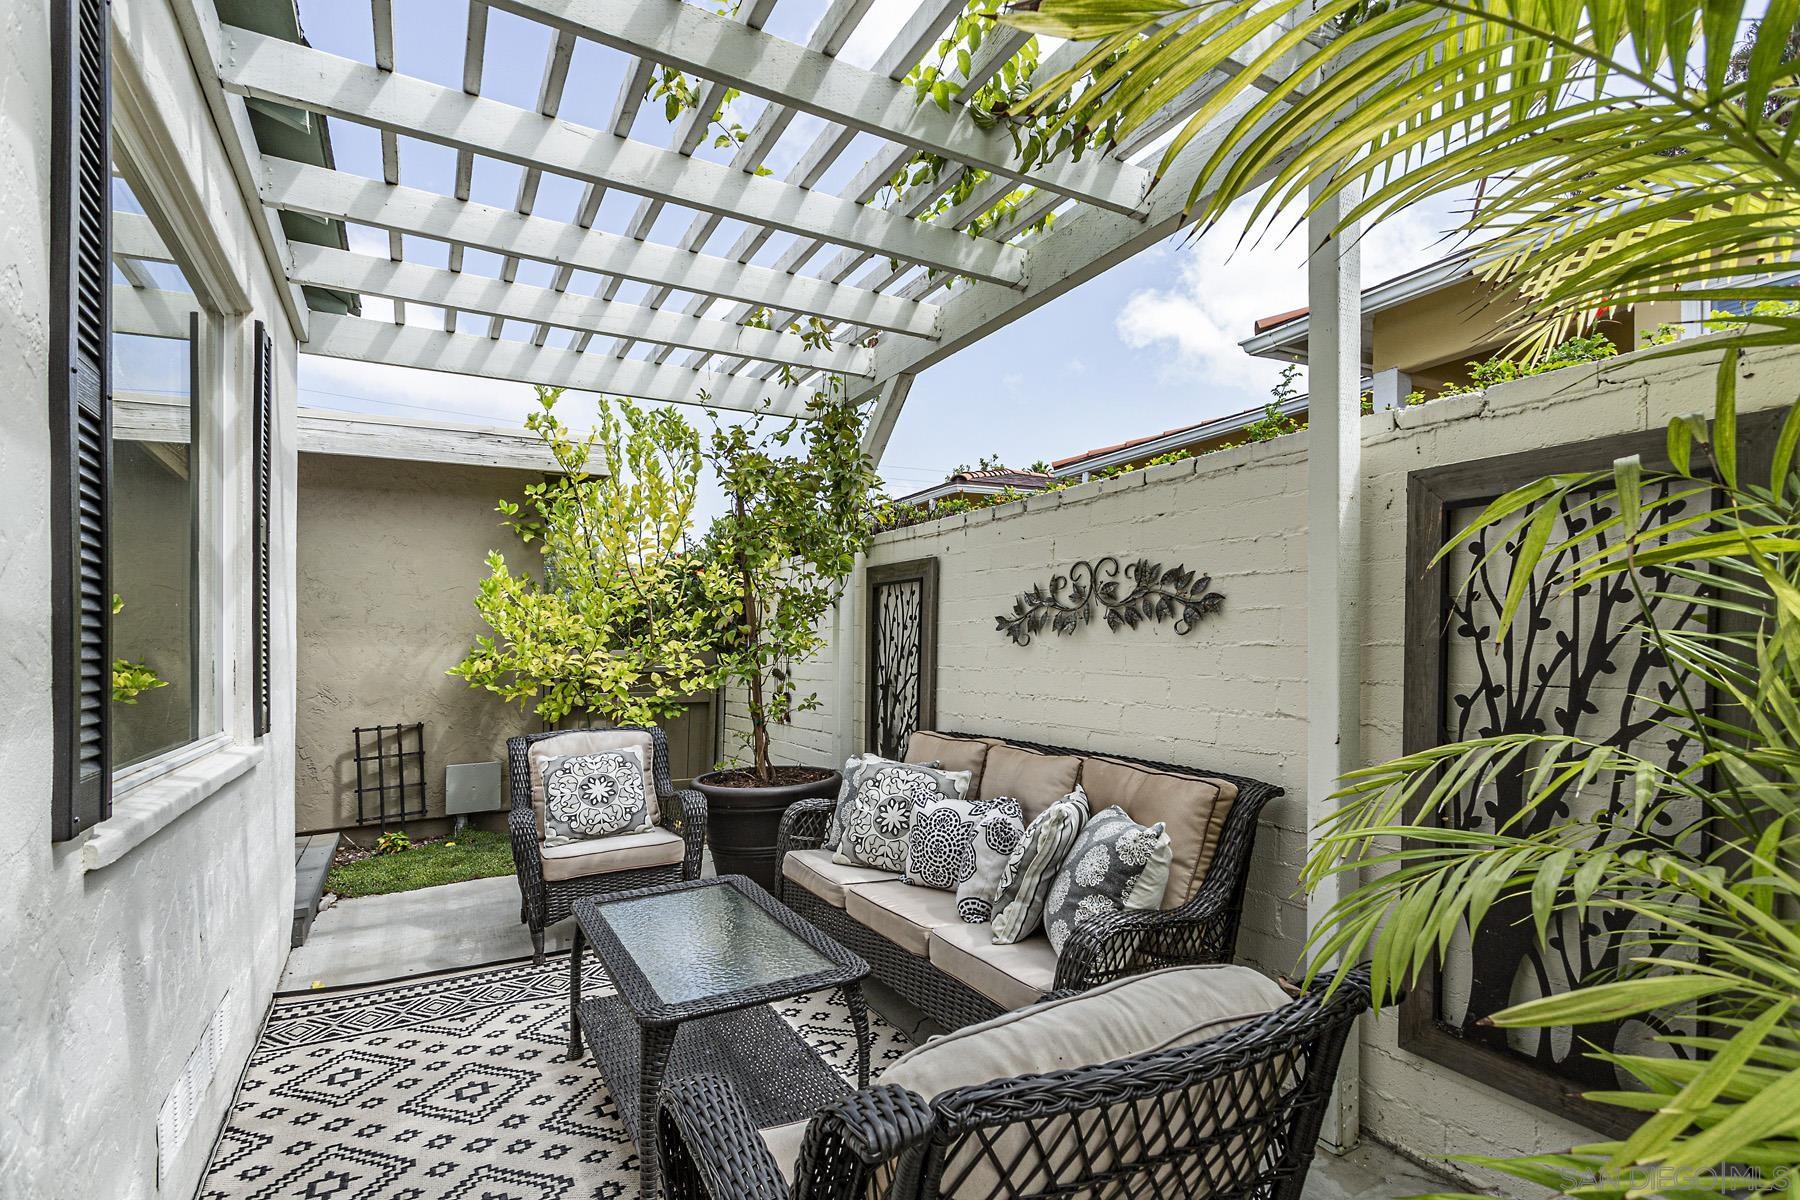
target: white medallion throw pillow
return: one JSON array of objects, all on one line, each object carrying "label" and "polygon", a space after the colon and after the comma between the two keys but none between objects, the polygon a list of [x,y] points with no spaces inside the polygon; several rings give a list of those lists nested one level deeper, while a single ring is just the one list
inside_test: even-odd
[{"label": "white medallion throw pillow", "polygon": [[967,793],[971,772],[947,772],[920,765],[870,759],[851,769],[851,792],[838,812],[840,840],[832,859],[835,863],[870,867],[897,872],[905,870],[909,834],[918,805],[937,798],[960,799]]},{"label": "white medallion throw pillow", "polygon": [[558,757],[545,763],[545,844],[558,844],[625,833],[647,831],[651,826],[644,783],[645,765],[640,747],[629,747],[618,750]]},{"label": "white medallion throw pillow", "polygon": [[976,818],[966,871],[956,890],[959,916],[964,923],[980,924],[991,920],[1007,867],[1024,834],[1024,822],[1019,803],[1009,797],[986,802],[993,807]]}]

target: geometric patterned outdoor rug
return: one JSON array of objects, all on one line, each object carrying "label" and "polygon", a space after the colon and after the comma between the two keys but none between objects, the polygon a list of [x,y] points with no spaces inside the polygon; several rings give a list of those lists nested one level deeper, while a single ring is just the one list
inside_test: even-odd
[{"label": "geometric patterned outdoor rug", "polygon": [[[529,962],[406,983],[278,1000],[252,1056],[199,1193],[201,1200],[620,1200],[637,1195],[637,1156],[591,1059],[566,1060],[568,957],[561,954],[535,968]],[[833,991],[777,1002],[774,1009],[854,1085],[856,1039],[840,993]],[[871,1011],[874,1072],[906,1050],[904,1035]],[[584,963],[584,995],[603,995],[611,986],[591,956]]]}]

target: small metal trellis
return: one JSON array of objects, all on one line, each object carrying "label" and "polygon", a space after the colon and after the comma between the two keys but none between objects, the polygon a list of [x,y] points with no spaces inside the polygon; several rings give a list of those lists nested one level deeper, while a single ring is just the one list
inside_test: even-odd
[{"label": "small metal trellis", "polygon": [[379,823],[384,832],[390,822],[426,816],[426,778],[422,723],[356,727],[353,731],[355,742],[357,824]]},{"label": "small metal trellis", "polygon": [[1220,609],[1225,597],[1211,589],[1211,577],[1188,570],[1181,563],[1168,568],[1144,558],[1122,568],[1118,557],[1110,556],[1075,563],[1065,575],[1055,575],[1047,586],[1035,585],[1017,598],[1012,612],[996,616],[997,629],[1022,647],[1047,628],[1065,636],[1091,621],[1098,606],[1109,630],[1135,629],[1142,623],[1172,620],[1174,633],[1185,636],[1205,616]]}]

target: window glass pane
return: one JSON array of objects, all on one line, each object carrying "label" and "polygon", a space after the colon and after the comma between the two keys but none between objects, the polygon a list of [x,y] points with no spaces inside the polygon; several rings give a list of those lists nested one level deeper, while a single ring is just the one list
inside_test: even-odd
[{"label": "window glass pane", "polygon": [[114,767],[125,768],[186,744],[200,735],[200,658],[197,641],[199,576],[196,541],[200,471],[194,438],[193,351],[188,330],[198,300],[125,181],[114,178],[115,250],[113,274],[113,433],[111,559],[115,611],[112,619]]}]

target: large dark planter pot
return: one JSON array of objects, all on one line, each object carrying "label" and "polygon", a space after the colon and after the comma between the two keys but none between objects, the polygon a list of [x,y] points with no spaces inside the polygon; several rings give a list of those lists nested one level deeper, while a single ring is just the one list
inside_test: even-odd
[{"label": "large dark planter pot", "polygon": [[747,876],[767,890],[774,892],[777,838],[781,819],[789,805],[804,799],[836,796],[842,781],[841,773],[833,770],[824,778],[808,783],[763,787],[724,786],[712,781],[731,772],[713,772],[694,778],[693,785],[708,801],[707,834],[718,874],[739,874]]}]

